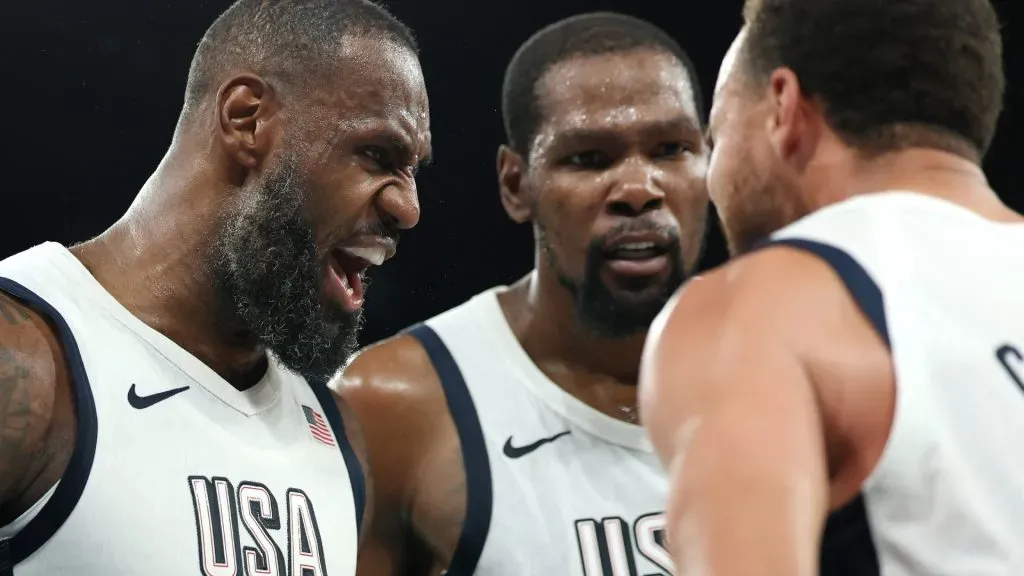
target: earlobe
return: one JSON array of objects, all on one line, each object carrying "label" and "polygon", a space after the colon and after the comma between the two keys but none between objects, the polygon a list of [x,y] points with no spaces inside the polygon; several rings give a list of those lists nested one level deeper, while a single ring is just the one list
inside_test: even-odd
[{"label": "earlobe", "polygon": [[252,169],[259,165],[271,147],[272,133],[271,128],[276,110],[273,99],[273,92],[263,80],[254,76],[238,76],[223,85],[218,94],[218,125],[220,138],[226,152],[244,168]]},{"label": "earlobe", "polygon": [[523,194],[523,174],[525,167],[525,163],[519,154],[506,145],[502,145],[499,149],[497,159],[497,171],[501,202],[510,218],[517,223],[524,223],[530,220],[532,216],[532,211],[529,204]]}]

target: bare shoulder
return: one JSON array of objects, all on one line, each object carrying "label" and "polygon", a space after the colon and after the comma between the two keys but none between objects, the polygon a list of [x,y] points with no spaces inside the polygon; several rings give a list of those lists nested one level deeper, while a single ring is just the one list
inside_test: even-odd
[{"label": "bare shoulder", "polygon": [[[653,324],[644,358],[644,370],[652,377],[644,379],[640,399],[653,419],[645,424],[663,428],[664,443],[676,441],[673,415],[658,407],[693,404],[715,393],[699,384],[739,383],[740,366],[767,366],[791,359],[793,368],[806,376],[824,421],[833,473],[863,478],[866,461],[870,466],[884,442],[892,412],[894,383],[888,347],[856,296],[832,266],[821,257],[803,249],[780,245],[750,253],[689,282]],[[675,385],[680,375],[690,376],[687,386]],[[839,479],[844,486],[856,484]]]},{"label": "bare shoulder", "polygon": [[[73,415],[70,385],[61,349],[53,330],[44,318],[15,298],[0,291],[0,501],[6,505],[19,500],[31,491],[40,474],[55,464],[66,463],[72,449],[72,445],[60,446],[55,444],[73,437]],[[15,503],[14,508],[23,508]]]},{"label": "bare shoulder", "polygon": [[430,410],[444,408],[443,390],[431,360],[418,340],[409,335],[400,335],[370,346],[360,351],[341,374],[332,381],[331,386],[364,419],[379,414],[393,418],[398,416],[416,419],[417,415]]},{"label": "bare shoulder", "polygon": [[817,256],[796,248],[778,245],[741,257],[690,281],[665,309],[652,327],[652,342],[686,340],[707,340],[708,331],[741,330],[745,333],[768,330],[777,338],[795,339],[794,343],[813,340],[811,332],[827,329],[837,317],[849,311],[855,304],[843,283],[829,264]]},{"label": "bare shoulder", "polygon": [[[442,510],[445,518],[455,518],[451,523],[460,527],[464,508],[464,481],[457,471],[462,469],[457,434],[450,416],[444,391],[430,358],[417,339],[407,335],[400,335],[363,349],[330,385],[342,403],[358,418],[369,471],[373,479],[373,518],[359,559],[359,574],[387,574],[412,573],[407,547],[413,540],[433,551],[448,549],[444,536],[434,523],[426,522],[417,510],[424,501],[430,502],[428,508]],[[458,498],[440,499],[433,491],[440,488],[444,496],[453,491]],[[445,462],[442,473],[438,473],[436,462]]]},{"label": "bare shoulder", "polygon": [[[403,492],[389,496],[405,499],[410,488],[407,481],[414,471],[416,463],[429,454],[447,412],[447,405],[442,387],[428,355],[416,339],[407,335],[400,335],[363,349],[343,372],[332,381],[330,386],[358,419],[368,460],[373,469],[377,487],[382,490]],[[377,496],[389,497],[386,493]]]}]

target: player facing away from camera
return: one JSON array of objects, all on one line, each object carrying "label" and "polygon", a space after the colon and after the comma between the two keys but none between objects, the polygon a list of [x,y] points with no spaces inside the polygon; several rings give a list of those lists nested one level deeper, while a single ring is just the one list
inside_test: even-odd
[{"label": "player facing away from camera", "polygon": [[745,27],[723,63],[708,128],[713,145],[708,182],[736,260],[686,286],[652,328],[642,367],[641,402],[644,424],[672,476],[667,529],[681,575],[1003,575],[1024,573],[1024,455],[1017,440],[1024,435],[1024,268],[1016,264],[1024,237],[1024,218],[1007,208],[990,188],[979,163],[993,139],[1005,88],[999,22],[988,0],[902,0],[898,2],[850,2],[842,0],[765,0],[748,2]]},{"label": "player facing away from camera", "polygon": [[569,18],[536,33],[516,53],[505,76],[503,106],[509,144],[497,154],[502,204],[513,221],[534,225],[536,267],[514,286],[487,291],[401,335],[361,352],[337,386],[363,421],[375,482],[374,520],[359,564],[362,575],[446,573],[520,576],[530,574],[597,576],[673,573],[672,561],[665,550],[662,514],[668,482],[637,420],[636,382],[643,339],[653,318],[698,262],[708,208],[704,177],[706,163],[697,83],[686,55],[664,32],[645,22],[614,14],[598,13]]},{"label": "player facing away from camera", "polygon": [[362,0],[242,0],[231,6],[206,32],[193,59],[183,109],[170,149],[125,216],[97,238],[70,248],[49,242],[0,261],[0,574],[94,576],[160,574],[329,576],[353,574],[369,488],[359,456],[358,428],[323,384],[311,387],[303,377],[327,379],[353,351],[363,297],[360,273],[391,255],[399,231],[417,223],[418,207],[412,169],[429,151],[427,100],[413,39],[407,28],[378,6]]}]

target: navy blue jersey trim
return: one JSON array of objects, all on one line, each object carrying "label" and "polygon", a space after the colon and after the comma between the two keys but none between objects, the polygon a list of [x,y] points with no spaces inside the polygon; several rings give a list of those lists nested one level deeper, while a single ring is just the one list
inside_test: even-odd
[{"label": "navy blue jersey trim", "polygon": [[421,324],[409,329],[408,333],[419,341],[427,353],[437,373],[447,399],[448,406],[460,440],[467,490],[466,514],[458,543],[447,571],[447,576],[470,576],[475,573],[487,539],[493,511],[493,491],[490,465],[485,441],[477,412],[470,393],[458,365],[441,339],[430,327]]},{"label": "navy blue jersey trim", "polygon": [[[863,495],[861,494],[844,507],[830,514],[822,538],[819,576],[877,576],[882,573],[871,530]],[[826,262],[843,282],[848,292],[868,319],[887,347],[891,346],[883,295],[879,287],[862,265],[846,252],[835,246],[816,241],[792,238],[783,238],[761,244],[758,248],[777,246],[787,246],[812,253]]]},{"label": "navy blue jersey trim", "polygon": [[77,423],[74,447],[71,457],[58,485],[51,497],[33,519],[10,540],[13,564],[18,564],[30,556],[50,539],[68,518],[80,499],[90,474],[95,455],[98,429],[96,407],[78,345],[70,328],[62,316],[48,303],[29,289],[10,279],[0,277],[0,290],[13,296],[44,317],[56,328],[58,340],[62,347],[73,389]]},{"label": "navy blue jersey trim", "polygon": [[858,495],[854,500],[829,516],[822,538],[819,569],[820,576],[881,576],[881,568],[871,530],[863,495]]},{"label": "navy blue jersey trim", "polygon": [[335,435],[348,472],[353,494],[357,534],[361,534],[362,525],[366,504],[366,486],[364,472],[362,465],[346,434],[342,415],[329,388],[323,384],[309,383],[310,387],[316,396]]},{"label": "navy blue jersey trim", "polygon": [[783,238],[760,244],[759,249],[774,246],[787,246],[812,253],[826,262],[841,279],[851,296],[868,319],[887,346],[891,348],[891,344],[885,311],[883,294],[876,283],[864,268],[851,256],[840,248],[820,242],[793,238]]}]

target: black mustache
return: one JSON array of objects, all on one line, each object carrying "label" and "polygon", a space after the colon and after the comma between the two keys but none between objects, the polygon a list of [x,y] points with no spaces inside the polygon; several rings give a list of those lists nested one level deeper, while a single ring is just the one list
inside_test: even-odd
[{"label": "black mustache", "polygon": [[597,252],[603,251],[604,247],[608,244],[608,240],[614,238],[629,234],[640,233],[654,233],[665,237],[675,243],[679,242],[679,235],[678,230],[671,226],[657,223],[647,220],[625,222],[616,226],[602,235],[591,240],[590,245],[590,249]]}]

